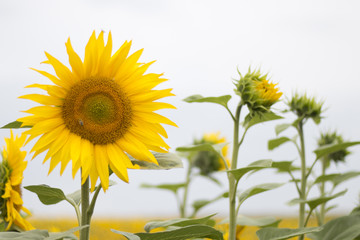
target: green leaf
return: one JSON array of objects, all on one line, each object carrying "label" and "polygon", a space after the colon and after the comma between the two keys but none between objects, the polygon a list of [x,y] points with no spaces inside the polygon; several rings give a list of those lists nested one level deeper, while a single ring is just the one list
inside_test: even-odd
[{"label": "green leaf", "polygon": [[289,141],[290,141],[292,140],[287,137],[279,137],[281,138],[272,139],[268,141],[268,149],[271,150],[272,150]]},{"label": "green leaf", "polygon": [[267,191],[277,188],[283,185],[283,183],[267,183],[263,184],[260,184],[250,188],[242,192],[239,196],[239,204],[241,204],[247,199],[250,197],[261,193]]},{"label": "green leaf", "polygon": [[[165,240],[185,240],[193,238],[208,238],[218,240],[224,240],[221,232],[209,226],[205,225],[195,225],[191,226],[188,226],[166,231],[153,233],[139,233],[131,234],[111,229],[113,232],[120,234],[124,236],[129,240],[160,240],[158,239]],[[135,238],[134,235],[138,236],[140,238]]]},{"label": "green leaf", "polygon": [[287,239],[305,234],[311,233],[314,232],[318,232],[323,229],[321,228],[323,227],[302,228],[297,229],[281,228],[277,228],[272,227],[268,228],[264,228],[257,231],[256,233],[259,239],[260,240],[282,240]]},{"label": "green leaf", "polygon": [[173,184],[161,184],[157,185],[143,184],[139,187],[146,188],[155,188],[159,189],[168,190],[174,192],[176,195],[176,193],[179,189],[184,187],[185,185],[185,183],[177,183]]},{"label": "green leaf", "polygon": [[314,150],[314,152],[316,155],[316,159],[319,159],[324,156],[338,151],[343,150],[349,147],[360,144],[360,142],[345,142],[341,143],[338,143],[325,145],[318,148],[319,149]]},{"label": "green leaf", "polygon": [[224,146],[225,146],[229,143],[222,143],[216,144],[204,143],[202,144],[198,144],[194,145],[184,146],[176,148],[176,151],[183,152],[193,152],[204,151],[208,151],[213,152],[217,154],[220,154]]},{"label": "green leaf", "polygon": [[194,215],[202,208],[209,204],[213,203],[223,198],[227,198],[228,196],[228,192],[226,192],[210,200],[199,200],[195,201],[192,205],[194,209]]},{"label": "green leaf", "polygon": [[201,224],[205,225],[209,225],[209,221],[211,225],[209,226],[213,226],[212,223],[214,222],[210,221],[209,220],[216,214],[212,214],[203,218],[196,219],[182,218],[169,220],[163,221],[153,221],[149,222],[145,225],[144,229],[146,232],[150,232],[152,230],[157,228],[164,227],[165,228],[170,226],[183,227],[193,225]]},{"label": "green leaf", "polygon": [[122,235],[128,239],[129,240],[143,240],[140,237],[132,233],[125,232],[112,229],[111,230],[112,232]]},{"label": "green leaf", "polygon": [[322,230],[318,232],[309,234],[308,237],[309,237],[314,240],[352,240],[359,236],[360,234],[360,215],[351,215],[349,216],[339,217],[339,218],[331,220],[324,225]]},{"label": "green leaf", "polygon": [[71,200],[77,205],[79,205],[81,201],[81,190],[78,190],[70,194],[66,195],[66,198]]},{"label": "green leaf", "polygon": [[261,114],[257,114],[254,116],[253,117],[249,114],[245,117],[245,121],[244,121],[243,125],[245,129],[248,129],[253,126],[257,124],[269,121],[281,119],[284,117],[279,116],[274,113],[270,111],[270,112],[263,113],[260,115]]},{"label": "green leaf", "polygon": [[57,188],[53,188],[47,185],[43,184],[41,185],[37,185],[25,186],[24,188],[32,192],[36,193],[42,203],[46,205],[50,205],[55,204],[61,201],[66,199],[66,197],[62,190]]},{"label": "green leaf", "polygon": [[321,197],[307,200],[295,199],[289,202],[289,205],[292,205],[300,203],[306,203],[310,208],[312,210],[314,209],[321,204],[322,204],[340,196],[344,195],[347,191],[348,190],[344,190],[344,191],[338,193],[334,195],[327,197]]},{"label": "green leaf", "polygon": [[[236,221],[237,225],[244,226],[253,226],[262,228],[265,227],[277,227],[279,223],[282,220],[278,220],[272,217],[266,217],[256,218],[252,218],[241,215],[239,215]],[[221,221],[219,224],[225,224],[229,222],[229,221],[228,217],[227,219]]]},{"label": "green leaf", "polygon": [[84,225],[86,226],[81,226],[73,228],[67,231],[63,232],[50,233],[50,236],[44,239],[45,240],[51,240],[70,239],[76,240],[78,239],[73,233],[82,229],[85,228],[89,227],[89,225]]},{"label": "green leaf", "polygon": [[258,170],[266,168],[270,168],[272,165],[272,161],[270,160],[258,160],[260,161],[256,161],[250,164],[246,167],[233,170],[228,170],[235,178],[238,181],[247,173],[254,170]]},{"label": "green leaf", "polygon": [[146,161],[144,161],[140,159],[136,159],[129,155],[128,155],[132,163],[137,165],[140,166],[140,169],[151,170],[165,170],[175,168],[182,168],[183,166],[181,159],[176,154],[170,153],[164,153],[152,152],[152,153],[158,162],[159,165]]},{"label": "green leaf", "polygon": [[0,239],[5,240],[42,240],[47,239],[48,236],[49,238],[49,234],[47,230],[40,230],[36,229],[36,230],[27,231],[23,232],[0,232]]},{"label": "green leaf", "polygon": [[277,169],[278,169],[279,172],[287,172],[295,170],[299,170],[301,169],[292,165],[292,161],[280,161],[278,162],[273,162],[271,167]]},{"label": "green leaf", "polygon": [[191,103],[195,102],[200,103],[208,102],[206,103],[214,103],[219,104],[227,108],[228,101],[231,99],[231,95],[227,95],[216,97],[204,97],[200,95],[193,95],[184,99],[185,102]]},{"label": "green leaf", "polygon": [[276,135],[280,135],[279,134],[287,129],[291,126],[292,126],[292,124],[288,124],[287,123],[283,124],[280,124],[275,127],[275,131]]},{"label": "green leaf", "polygon": [[30,128],[33,126],[25,126],[21,127],[22,123],[23,122],[15,121],[10,123],[9,123],[2,127],[0,128],[7,129],[11,129],[26,128]]},{"label": "green leaf", "polygon": [[342,174],[329,174],[327,175],[322,175],[316,178],[314,182],[316,184],[325,182],[329,181],[333,182],[335,178],[341,175]]},{"label": "green leaf", "polygon": [[333,184],[334,182],[334,187],[335,187],[341,183],[345,181],[349,180],[360,175],[360,172],[356,172],[352,171],[350,172],[348,172],[341,174],[335,178],[334,177]]}]

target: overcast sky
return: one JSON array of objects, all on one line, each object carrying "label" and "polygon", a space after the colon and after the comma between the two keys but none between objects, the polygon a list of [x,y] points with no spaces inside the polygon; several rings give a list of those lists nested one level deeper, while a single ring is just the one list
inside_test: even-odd
[{"label": "overcast sky", "polygon": [[[169,134],[168,143],[174,152],[176,147],[191,143],[194,137],[199,137],[206,132],[220,131],[231,142],[232,122],[223,108],[209,104],[189,104],[181,101],[186,97],[197,93],[206,96],[234,95],[230,104],[233,108],[238,100],[233,91],[233,79],[238,79],[237,68],[242,72],[246,72],[249,66],[258,67],[269,74],[288,98],[295,91],[306,92],[325,101],[325,120],[317,127],[311,122],[305,127],[308,160],[313,158],[312,151],[320,130],[336,129],[348,140],[360,140],[359,88],[360,84],[360,27],[360,1],[352,0],[295,1],[289,0],[253,0],[249,1],[175,0],[141,1],[109,0],[105,1],[37,0],[0,0],[0,24],[2,35],[0,42],[0,79],[1,83],[0,106],[1,115],[0,126],[24,116],[20,111],[33,106],[32,102],[16,98],[32,91],[23,87],[33,83],[44,83],[48,80],[28,68],[48,70],[46,66],[40,64],[45,58],[45,50],[66,64],[68,60],[64,43],[70,36],[75,50],[83,57],[85,45],[93,30],[112,32],[114,49],[118,49],[125,40],[133,40],[132,52],[144,47],[143,61],[158,60],[148,71],[159,73],[164,72],[169,81],[161,87],[171,87],[176,96],[167,99],[179,109],[160,112],[179,124],[179,128],[166,127]],[[130,185],[112,177],[118,184],[100,196],[95,211],[95,216],[176,216],[175,198],[168,192],[138,188],[141,183],[157,184],[183,181],[185,173],[183,169],[165,171],[130,171]],[[250,130],[240,153],[239,167],[256,160],[271,158],[275,160],[298,160],[295,150],[289,145],[272,152],[267,152],[267,140],[275,137],[274,129],[275,123],[267,123]],[[288,184],[281,188],[252,198],[242,206],[241,214],[258,215],[297,214],[297,208],[284,205],[287,201],[297,196],[293,185]],[[47,176],[49,164],[42,165],[41,155],[29,163],[25,173],[23,185],[44,184],[61,188],[68,194],[79,188],[79,178],[71,179],[70,166],[61,178],[57,167],[51,175]],[[72,208],[65,203],[54,206],[43,206],[34,194],[24,190],[24,205],[36,215],[51,217],[74,214]],[[337,189],[348,188],[348,193],[338,201],[338,212],[347,213],[357,204],[360,190],[358,183],[360,179],[355,179]],[[222,191],[218,186],[199,178],[192,185],[190,191],[191,199],[212,198]],[[272,171],[268,170],[254,175],[239,184],[241,189],[265,182],[285,182],[288,176],[276,176]],[[347,163],[331,168],[332,172],[360,170],[360,149],[353,147]],[[217,212],[224,215],[227,211],[227,201],[224,200],[204,210],[202,214]],[[9,136],[9,130],[0,130],[2,146],[4,137]],[[226,184],[225,173],[220,173],[215,176]],[[281,110],[284,106],[280,103],[274,107]],[[276,122],[288,122],[291,118]]]}]

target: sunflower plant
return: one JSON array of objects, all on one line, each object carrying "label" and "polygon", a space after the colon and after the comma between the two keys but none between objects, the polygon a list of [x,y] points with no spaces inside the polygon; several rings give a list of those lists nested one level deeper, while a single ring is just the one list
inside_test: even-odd
[{"label": "sunflower plant", "polygon": [[[347,148],[356,145],[360,144],[360,142],[347,142],[343,141],[342,137],[334,133],[323,133],[319,139],[317,148],[313,152],[314,158],[309,162],[306,152],[305,145],[305,125],[311,119],[317,126],[322,120],[324,111],[323,106],[324,102],[318,100],[314,97],[310,97],[306,94],[295,93],[286,103],[288,108],[284,111],[294,114],[296,118],[292,123],[284,123],[276,126],[275,130],[277,138],[269,140],[268,145],[268,150],[273,150],[287,143],[293,144],[299,156],[300,162],[300,166],[295,165],[292,161],[288,161],[274,162],[272,167],[278,170],[279,173],[288,173],[291,179],[290,182],[294,184],[298,194],[298,198],[291,200],[289,205],[299,205],[298,224],[298,229],[280,229],[268,228],[262,229],[257,232],[258,237],[262,240],[266,240],[271,236],[277,239],[286,239],[298,236],[298,240],[303,240],[306,236],[316,236],[311,239],[329,239],[324,236],[329,236],[334,237],[342,234],[343,230],[331,233],[334,235],[328,235],[328,231],[334,222],[332,221],[323,226],[325,218],[325,212],[332,208],[325,209],[326,203],[345,194],[346,190],[334,193],[335,187],[339,184],[347,180],[359,175],[359,172],[354,172],[334,174],[327,174],[326,170],[329,166],[331,161],[343,161],[348,152]],[[319,228],[307,227],[310,218],[315,212],[320,226]],[[314,186],[319,186],[320,196],[313,198],[308,197]],[[295,130],[296,134],[292,137],[284,136],[278,136],[286,130],[291,128]],[[325,182],[333,183],[333,187],[331,191],[325,192]],[[321,175],[316,174],[315,167],[321,163]],[[341,221],[348,222],[347,218]],[[341,223],[337,219],[336,223]]]},{"label": "sunflower plant", "polygon": [[[262,184],[251,188],[244,191],[238,195],[237,190],[240,179],[247,173],[271,167],[273,161],[269,160],[262,160],[256,161],[249,165],[238,169],[239,150],[249,129],[255,125],[264,122],[282,118],[271,111],[272,105],[279,101],[282,94],[277,87],[277,84],[272,83],[266,74],[262,74],[260,70],[252,71],[249,67],[249,71],[243,76],[239,71],[240,79],[234,82],[235,87],[234,91],[240,97],[235,111],[229,110],[228,103],[232,97],[227,95],[216,97],[204,97],[200,95],[194,95],[183,100],[190,103],[214,103],[220,105],[226,109],[234,123],[234,133],[232,147],[232,156],[229,165],[223,155],[221,149],[205,144],[178,148],[177,151],[189,151],[210,150],[217,154],[223,161],[227,174],[228,179],[229,217],[228,221],[229,225],[228,240],[236,240],[236,229],[240,207],[245,200],[252,196],[275,188],[281,186],[281,184],[273,183]],[[247,107],[249,113],[245,116],[243,121],[241,121],[241,112],[244,107]],[[242,126],[242,133],[241,138],[239,133]]]}]

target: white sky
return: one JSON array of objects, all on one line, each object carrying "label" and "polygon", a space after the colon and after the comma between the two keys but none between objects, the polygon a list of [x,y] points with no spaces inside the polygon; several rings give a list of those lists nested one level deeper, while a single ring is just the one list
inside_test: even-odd
[{"label": "white sky", "polygon": [[[327,109],[323,123],[317,128],[312,122],[305,128],[308,145],[308,159],[312,158],[312,145],[319,134],[318,129],[338,129],[347,140],[360,140],[358,104],[360,54],[359,2],[354,0],[294,1],[290,0],[214,1],[210,0],[138,1],[109,0],[105,1],[37,0],[0,0],[0,24],[2,35],[0,42],[0,71],[1,91],[0,98],[1,126],[24,115],[19,112],[33,106],[31,102],[16,98],[31,91],[22,87],[34,83],[47,82],[44,78],[28,68],[32,67],[47,70],[40,62],[45,59],[44,50],[49,52],[67,65],[65,42],[70,35],[75,50],[81,55],[92,31],[112,31],[114,49],[120,47],[125,40],[133,40],[133,50],[145,48],[142,61],[158,60],[149,70],[153,72],[164,72],[169,81],[161,87],[171,87],[177,96],[167,99],[179,109],[161,112],[177,123],[179,128],[167,127],[169,135],[168,144],[173,148],[191,143],[194,137],[200,137],[204,132],[221,131],[231,142],[232,122],[221,107],[209,104],[187,104],[180,100],[195,93],[206,96],[233,95],[232,108],[236,103],[232,82],[232,78],[238,78],[236,68],[243,72],[251,65],[269,72],[273,81],[278,82],[281,89],[288,98],[294,90],[305,91],[324,100]],[[105,194],[100,195],[95,212],[95,216],[176,216],[175,200],[170,193],[158,190],[139,189],[140,183],[154,184],[183,181],[185,173],[183,169],[166,171],[147,172],[130,171],[130,184],[125,184],[113,177],[119,184],[113,187]],[[274,152],[267,152],[267,140],[274,137],[274,124],[263,124],[250,131],[240,153],[240,166],[244,166],[255,160],[269,158],[276,160],[292,160],[296,158],[295,149],[287,145]],[[243,206],[241,213],[253,215],[278,215],[297,213],[296,207],[287,207],[284,203],[297,196],[293,185],[287,185],[281,188],[250,199]],[[39,157],[28,164],[23,185],[46,184],[64,189],[67,194],[79,188],[79,179],[72,180],[69,166],[63,177],[59,177],[59,168],[47,177],[48,164],[42,165]],[[32,210],[35,216],[53,216],[73,214],[73,210],[65,202],[55,206],[43,206],[34,194],[24,190],[25,206]],[[339,205],[338,212],[348,213],[358,201],[359,189],[356,178],[338,189],[348,188],[348,193],[337,201]],[[211,198],[221,192],[220,188],[199,178],[190,188],[192,199]],[[285,182],[288,176],[275,176],[271,171],[264,171],[250,177],[240,184],[241,189],[265,182]],[[331,168],[333,172],[360,169],[358,148],[354,147],[347,164]],[[202,214],[218,212],[224,215],[227,210],[227,200],[205,208]],[[9,134],[9,130],[0,130],[1,142]],[[225,183],[225,174],[217,174],[219,178]],[[278,104],[277,108],[282,108],[283,104]]]}]

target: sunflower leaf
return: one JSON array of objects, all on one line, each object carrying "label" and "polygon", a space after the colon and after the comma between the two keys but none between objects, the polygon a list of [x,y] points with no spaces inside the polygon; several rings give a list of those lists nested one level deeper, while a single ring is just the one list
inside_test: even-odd
[{"label": "sunflower leaf", "polygon": [[290,141],[292,140],[287,137],[280,137],[278,138],[269,140],[268,143],[268,150],[272,150],[289,141]]},{"label": "sunflower leaf", "polygon": [[291,126],[293,125],[291,124],[283,123],[285,124],[280,124],[275,127],[275,131],[276,135],[280,135],[279,134],[287,129]]},{"label": "sunflower leaf", "polygon": [[358,141],[356,142],[347,142],[331,144],[326,145],[322,146],[315,150],[314,151],[315,155],[316,153],[316,158],[319,159],[324,156],[338,151],[346,149],[348,147],[349,147],[360,144],[360,142]]},{"label": "sunflower leaf", "polygon": [[320,227],[304,228],[295,229],[283,228],[278,228],[271,227],[267,228],[264,228],[257,231],[256,234],[258,236],[259,240],[283,240],[309,233],[318,232],[322,230],[324,228]]},{"label": "sunflower leaf", "polygon": [[139,159],[136,159],[129,155],[128,156],[133,164],[139,166],[141,170],[166,170],[174,168],[183,168],[183,165],[181,160],[180,157],[173,153],[164,153],[152,152],[158,163],[158,165],[155,164],[150,162]]},{"label": "sunflower leaf", "polygon": [[176,183],[174,184],[161,184],[157,185],[143,184],[139,187],[146,188],[155,188],[159,189],[168,190],[174,192],[176,194],[179,189],[184,187],[185,185],[185,183]]},{"label": "sunflower leaf", "polygon": [[260,184],[250,188],[242,192],[239,196],[239,204],[242,204],[246,199],[250,198],[250,197],[261,193],[267,191],[277,188],[283,185],[283,183],[266,183],[264,184]]},{"label": "sunflower leaf", "polygon": [[335,198],[339,197],[343,195],[348,191],[346,190],[343,191],[338,193],[331,196],[325,197],[321,197],[312,199],[304,200],[298,199],[294,199],[289,202],[289,205],[293,205],[301,203],[306,203],[310,208],[312,210],[314,209],[321,204],[325,203]]},{"label": "sunflower leaf", "polygon": [[21,126],[22,124],[22,122],[16,121],[9,123],[5,125],[2,127],[1,128],[6,129],[10,129],[25,128],[30,128],[33,126]]},{"label": "sunflower leaf", "polygon": [[53,188],[47,185],[43,184],[41,185],[35,185],[25,186],[24,188],[32,192],[36,193],[39,199],[42,203],[46,205],[50,205],[55,204],[62,201],[66,199],[66,197],[64,193],[61,189],[55,188]]},{"label": "sunflower leaf", "polygon": [[49,234],[47,230],[43,230],[35,229],[37,230],[33,230],[22,232],[0,232],[0,239],[9,240],[13,239],[16,240],[24,239],[29,240],[40,240],[47,239],[48,236],[49,238]]},{"label": "sunflower leaf", "polygon": [[71,239],[76,240],[78,239],[73,233],[82,229],[85,228],[89,227],[89,225],[83,225],[85,226],[81,226],[73,228],[64,232],[62,232],[50,233],[50,236],[43,239],[46,240],[58,240],[65,239],[69,240]]},{"label": "sunflower leaf", "polygon": [[193,225],[203,224],[211,226],[213,226],[214,221],[210,221],[211,219],[215,214],[213,214],[202,218],[196,219],[192,219],[184,218],[174,219],[162,221],[153,221],[149,222],[145,225],[144,230],[147,232],[149,232],[154,229],[162,227],[166,228],[171,226],[182,227]]},{"label": "sunflower leaf", "polygon": [[245,118],[243,125],[245,129],[248,129],[253,126],[257,124],[269,121],[281,119],[284,117],[279,116],[274,113],[270,111],[268,112],[259,114],[255,114],[255,116],[253,116],[250,114],[248,114]]},{"label": "sunflower leaf", "polygon": [[324,225],[322,230],[317,232],[314,232],[308,235],[311,239],[316,240],[352,240],[360,236],[360,215],[351,215],[349,216],[339,217],[328,222]]},{"label": "sunflower leaf", "polygon": [[203,102],[219,104],[225,107],[226,109],[228,103],[231,98],[231,95],[227,95],[216,97],[204,97],[200,95],[193,95],[184,99],[185,102],[191,103],[195,102],[199,103],[203,103]]},{"label": "sunflower leaf", "polygon": [[246,167],[233,170],[228,170],[235,178],[238,181],[247,173],[254,170],[258,170],[266,168],[270,168],[272,165],[272,160],[258,160],[260,161],[256,161],[250,164]]},{"label": "sunflower leaf", "polygon": [[157,240],[161,239],[174,240],[184,240],[196,238],[208,238],[218,240],[223,240],[223,236],[221,232],[209,226],[205,225],[193,225],[174,229],[161,232],[149,233],[137,233],[133,234],[119,231],[111,229],[114,233],[120,234],[124,236],[129,240]]}]

